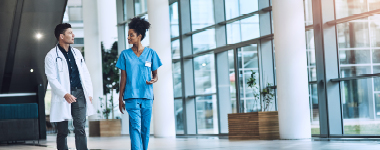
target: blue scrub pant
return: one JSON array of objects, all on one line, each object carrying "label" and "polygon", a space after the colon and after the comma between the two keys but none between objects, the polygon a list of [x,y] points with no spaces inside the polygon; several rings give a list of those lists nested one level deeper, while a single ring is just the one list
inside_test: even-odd
[{"label": "blue scrub pant", "polygon": [[149,99],[128,99],[126,100],[125,101],[125,107],[129,115],[129,130],[131,142],[131,150],[147,150],[148,148],[149,139],[150,133],[150,126],[152,110],[153,100]]}]

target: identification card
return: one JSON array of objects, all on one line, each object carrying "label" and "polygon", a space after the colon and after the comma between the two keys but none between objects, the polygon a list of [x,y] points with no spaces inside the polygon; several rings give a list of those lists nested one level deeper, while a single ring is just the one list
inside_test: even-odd
[{"label": "identification card", "polygon": [[146,61],[145,66],[147,67],[151,67],[151,62]]}]

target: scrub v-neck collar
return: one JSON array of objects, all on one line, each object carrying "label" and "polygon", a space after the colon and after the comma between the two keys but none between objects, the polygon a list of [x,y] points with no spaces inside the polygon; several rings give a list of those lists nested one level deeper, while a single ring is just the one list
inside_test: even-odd
[{"label": "scrub v-neck collar", "polygon": [[146,47],[145,46],[143,52],[139,55],[141,56],[137,56],[136,53],[135,54],[132,48],[131,48],[133,55],[139,59],[140,59],[140,58],[144,53],[146,51]]}]

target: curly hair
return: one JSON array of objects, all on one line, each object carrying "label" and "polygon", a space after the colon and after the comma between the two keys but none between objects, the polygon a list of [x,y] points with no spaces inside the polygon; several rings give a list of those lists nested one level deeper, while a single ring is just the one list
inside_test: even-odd
[{"label": "curly hair", "polygon": [[142,35],[141,40],[143,40],[145,36],[146,32],[150,27],[151,24],[147,21],[146,22],[145,18],[137,17],[135,17],[131,19],[130,23],[128,23],[128,25],[129,29],[133,29],[137,34],[137,36],[141,34]]}]

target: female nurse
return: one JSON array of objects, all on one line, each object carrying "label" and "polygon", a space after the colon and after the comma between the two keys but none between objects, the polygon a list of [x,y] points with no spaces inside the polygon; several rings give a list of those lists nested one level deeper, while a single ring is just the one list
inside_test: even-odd
[{"label": "female nurse", "polygon": [[153,49],[147,48],[142,46],[141,42],[144,38],[146,33],[150,26],[150,23],[143,18],[136,17],[131,19],[130,23],[128,24],[129,28],[128,35],[128,43],[133,45],[133,47],[121,52],[116,65],[117,68],[121,69],[120,91],[119,98],[119,108],[122,114],[125,109],[129,115],[129,130],[131,142],[131,150],[147,150],[148,146],[150,131],[150,124],[152,111],[153,97],[153,83],[157,82],[158,78],[157,74],[157,70],[162,64],[157,54]]}]

